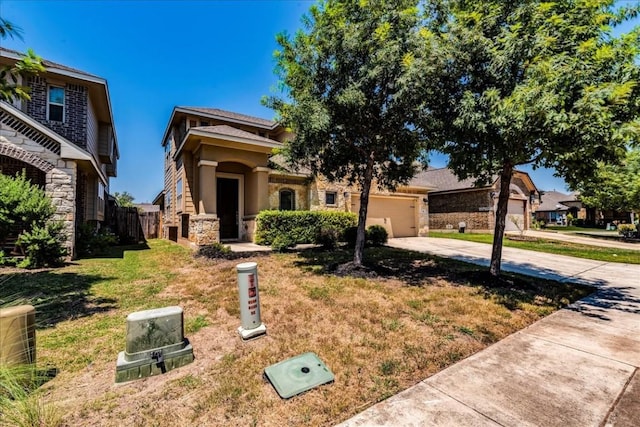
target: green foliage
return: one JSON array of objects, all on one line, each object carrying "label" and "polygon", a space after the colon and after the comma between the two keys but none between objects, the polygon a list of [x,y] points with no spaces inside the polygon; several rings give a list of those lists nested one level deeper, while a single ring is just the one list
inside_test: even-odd
[{"label": "green foliage", "polygon": [[48,378],[41,374],[34,365],[0,365],[0,427],[35,427],[39,426],[54,427],[62,425],[62,417],[60,411],[55,406],[45,403],[42,392],[37,387]]},{"label": "green foliage", "polygon": [[95,225],[84,223],[77,228],[76,239],[76,250],[79,257],[85,257],[93,255],[98,255],[104,253],[108,247],[116,245],[120,242],[116,235],[106,228],[96,229]]},{"label": "green foliage", "polygon": [[[295,133],[282,151],[292,168],[306,167],[315,175],[322,175],[332,182],[344,180],[357,186],[364,199],[363,208],[367,206],[373,180],[381,187],[391,189],[408,182],[417,172],[416,160],[424,158],[429,140],[424,137],[424,126],[417,126],[417,120],[422,111],[423,101],[418,86],[431,84],[408,67],[420,43],[418,28],[420,21],[418,0],[403,0],[392,2],[351,0],[347,1],[320,1],[312,6],[304,21],[305,27],[292,37],[286,34],[278,35],[277,40],[282,49],[274,54],[283,95],[263,99],[264,104],[276,110],[280,120]],[[364,240],[363,234],[354,253],[354,264],[361,265]],[[363,214],[358,220],[363,224],[366,218]]]},{"label": "green foliage", "polygon": [[353,248],[355,247],[357,238],[358,228],[357,226],[352,226],[354,227],[349,227],[345,230],[343,234],[343,238],[346,243],[348,247]]},{"label": "green foliage", "polygon": [[34,226],[38,226],[42,227],[54,214],[55,210],[45,192],[37,186],[32,184],[23,173],[14,177],[0,174],[0,241],[4,241],[16,225],[21,225],[29,230]]},{"label": "green foliage", "polygon": [[124,193],[114,192],[113,196],[116,200],[118,206],[123,207],[133,207],[133,204],[134,198],[131,194],[126,191],[122,192]]},{"label": "green foliage", "polygon": [[367,243],[372,246],[382,246],[387,243],[388,238],[388,234],[386,229],[382,226],[378,225],[372,225],[366,229],[366,233]]},{"label": "green foliage", "polygon": [[316,243],[321,245],[325,249],[332,249],[336,248],[340,239],[340,233],[337,229],[333,228],[321,228],[318,232],[315,241]]},{"label": "green foliage", "polygon": [[[37,74],[45,71],[41,58],[34,53],[30,48],[24,56],[13,65],[7,65],[0,67],[0,100],[6,101],[10,103],[17,99],[30,100],[29,87],[18,84],[19,78]],[[21,29],[5,19],[0,17],[0,39],[4,39],[8,37],[15,38],[21,38]]]},{"label": "green foliage", "polygon": [[271,245],[274,249],[279,248],[285,249],[299,244],[322,243],[319,239],[322,230],[334,230],[338,236],[342,234],[346,228],[353,226],[356,222],[356,217],[353,213],[332,211],[261,211],[256,218],[256,228],[255,243],[263,245]]},{"label": "green foliage", "polygon": [[18,266],[25,268],[34,268],[46,266],[54,266],[59,265],[66,254],[66,250],[63,246],[64,236],[62,232],[63,224],[59,222],[50,222],[42,226],[35,225],[32,230],[23,232],[18,238],[17,243],[25,251],[25,258]]},{"label": "green foliage", "polygon": [[599,162],[592,176],[585,179],[574,188],[579,191],[581,201],[588,206],[606,210],[631,211],[640,212],[640,148],[631,148],[626,151],[625,158],[619,164]]},{"label": "green foliage", "polygon": [[529,164],[555,168],[571,185],[591,176],[598,161],[613,162],[622,155],[627,144],[637,140],[640,133],[638,114],[640,95],[638,58],[640,28],[619,36],[613,35],[613,28],[637,15],[640,5],[618,8],[614,0],[539,2],[524,0],[503,1],[493,0],[464,1],[442,0],[434,10],[439,14],[422,33],[424,40],[423,53],[416,56],[413,66],[415,73],[440,83],[441,89],[434,94],[429,86],[423,93],[428,112],[426,125],[440,125],[439,131],[432,134],[441,142],[441,150],[449,156],[449,165],[460,178],[473,178],[480,182],[492,181],[499,174],[502,183],[496,216],[496,236],[490,271],[497,276],[500,269],[501,244],[508,204],[508,184],[517,165]]}]

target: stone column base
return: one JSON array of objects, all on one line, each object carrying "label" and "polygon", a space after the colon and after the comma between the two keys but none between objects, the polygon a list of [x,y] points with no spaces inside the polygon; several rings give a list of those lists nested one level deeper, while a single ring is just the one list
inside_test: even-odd
[{"label": "stone column base", "polygon": [[199,246],[208,245],[220,242],[219,235],[219,218],[215,215],[197,215],[189,217],[189,240]]}]

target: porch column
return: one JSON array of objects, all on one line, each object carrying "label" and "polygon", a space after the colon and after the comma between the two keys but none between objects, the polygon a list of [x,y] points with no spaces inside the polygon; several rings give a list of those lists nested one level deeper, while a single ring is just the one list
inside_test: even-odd
[{"label": "porch column", "polygon": [[268,179],[269,173],[272,169],[265,167],[256,167],[251,170],[256,176],[257,205],[257,212],[268,209],[269,207],[269,196]]},{"label": "porch column", "polygon": [[198,163],[199,174],[198,197],[198,214],[201,215],[211,214],[215,215],[217,211],[216,198],[216,168],[219,162],[206,160],[200,160]]}]

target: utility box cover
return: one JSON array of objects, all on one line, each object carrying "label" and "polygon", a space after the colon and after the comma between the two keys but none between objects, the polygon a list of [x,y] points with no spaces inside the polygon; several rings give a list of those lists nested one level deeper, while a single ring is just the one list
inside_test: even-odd
[{"label": "utility box cover", "polygon": [[334,381],[334,375],[326,365],[320,360],[316,354],[312,352],[308,352],[267,367],[264,372],[265,377],[274,387],[281,398],[287,399],[321,385]]}]

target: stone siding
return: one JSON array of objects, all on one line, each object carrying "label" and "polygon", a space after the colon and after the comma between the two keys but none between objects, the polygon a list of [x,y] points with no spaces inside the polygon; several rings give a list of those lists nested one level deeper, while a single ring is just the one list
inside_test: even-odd
[{"label": "stone siding", "polygon": [[215,215],[195,215],[189,217],[189,235],[188,240],[198,246],[214,244],[215,243],[219,243],[219,218]]},{"label": "stone siding", "polygon": [[[303,182],[293,180],[275,179],[270,178],[268,186],[269,190],[269,209],[278,210],[280,205],[280,191],[284,189],[292,190],[295,193],[294,200],[296,210],[309,210],[308,198],[308,186]],[[272,182],[274,181],[280,181],[278,182]]]},{"label": "stone siding", "polygon": [[[45,77],[41,76],[29,77],[27,84],[31,89],[31,100],[26,102],[26,113],[33,118],[45,126],[74,143],[83,148],[87,149],[87,125],[88,103],[88,89],[84,86],[73,84],[59,84],[55,82],[49,83]],[[64,114],[64,122],[51,121],[47,119],[47,106],[48,84],[59,86],[64,86],[65,91]]]}]

